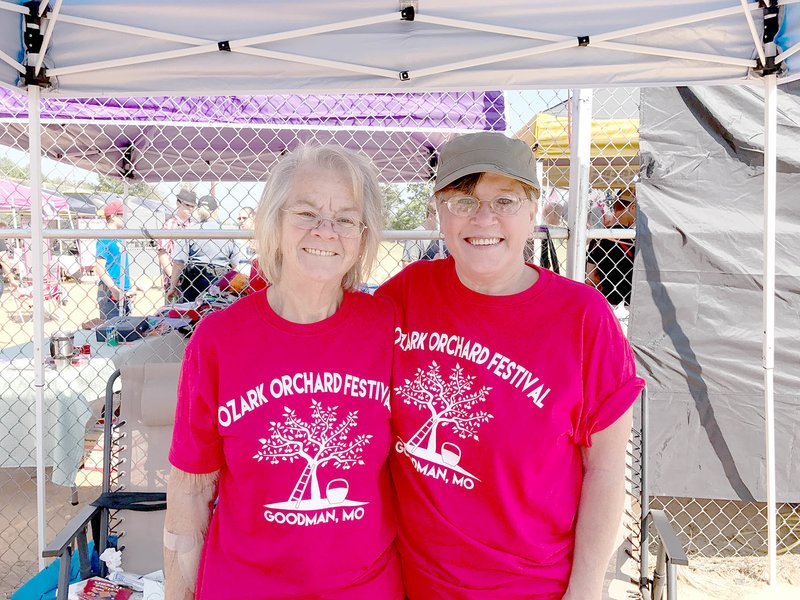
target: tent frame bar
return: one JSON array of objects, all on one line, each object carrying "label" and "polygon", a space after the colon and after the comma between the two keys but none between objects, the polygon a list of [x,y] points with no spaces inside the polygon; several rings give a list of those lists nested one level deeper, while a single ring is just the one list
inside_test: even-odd
[{"label": "tent frame bar", "polygon": [[[269,51],[249,47],[254,45],[286,40],[395,21],[399,18],[395,12],[384,15],[310,27],[277,33],[228,41],[230,51],[267,58],[313,65],[396,79],[399,75],[396,71],[336,61],[301,56],[288,53]],[[95,20],[61,15],[61,22],[79,24],[102,29],[108,29],[141,36],[175,42],[190,44],[195,47],[156,53],[135,57],[83,64],[49,70],[47,75],[56,76],[138,64],[220,51],[219,41],[179,36],[142,28],[126,27]]]},{"label": "tent frame bar", "polygon": [[747,6],[747,0],[740,0],[741,5],[751,34],[752,39],[760,60],[760,65],[765,65],[767,61],[764,48],[759,38],[759,35],[756,29],[751,12]]},{"label": "tent frame bar", "polygon": [[5,10],[18,13],[22,15],[29,15],[29,9],[23,5],[14,3],[7,2],[0,0],[0,10]]},{"label": "tent frame bar", "polygon": [[[63,0],[56,0],[55,5],[50,15],[45,21],[47,25],[43,35],[43,39],[40,52],[37,57],[34,69],[34,74],[38,75],[44,62],[46,51],[49,46],[53,31],[56,24]],[[39,8],[39,17],[42,17],[49,5],[48,0],[41,0]]]},{"label": "tent frame bar", "polygon": [[[397,21],[397,13],[382,15],[245,38],[226,42],[225,50],[264,58],[310,65],[391,79],[401,78],[405,80],[543,54],[580,46],[578,38],[419,14],[414,17],[417,22],[551,42],[545,45],[455,62],[399,73],[395,70],[267,50],[253,46],[370,25]],[[758,4],[740,0],[741,6],[702,13],[599,34],[592,36],[590,45],[606,50],[707,62],[752,68],[757,65],[754,60],[616,42],[612,40],[627,36],[638,35],[681,25],[694,23],[744,12],[752,34],[755,27],[749,12],[760,9]],[[154,53],[146,55],[67,66],[48,70],[47,76],[58,76],[147,63],[215,52],[221,50],[221,42],[114,24],[86,18],[60,15],[60,22],[103,29],[180,43],[189,44],[194,47]],[[763,50],[757,42],[758,55],[763,58]]]}]

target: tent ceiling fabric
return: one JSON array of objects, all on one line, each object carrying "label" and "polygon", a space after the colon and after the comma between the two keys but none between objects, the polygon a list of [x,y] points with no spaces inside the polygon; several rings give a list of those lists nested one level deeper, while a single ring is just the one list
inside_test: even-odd
[{"label": "tent ceiling fabric", "polygon": [[[398,0],[307,1],[275,2],[195,0],[191,4],[161,0],[64,0],[56,19],[44,66],[53,86],[48,93],[70,96],[109,96],[240,93],[329,92],[545,88],[656,85],[742,81],[752,76],[756,51],[740,0],[628,0],[623,2],[498,0],[488,3],[468,0],[419,0],[414,20],[402,20]],[[21,57],[21,15],[11,10],[0,10],[0,52],[13,61]],[[4,86],[17,86],[16,72],[6,59],[0,72]],[[760,39],[762,12],[755,2],[748,3]],[[0,7],[18,7],[22,0],[4,1]],[[578,47],[581,36],[588,36],[588,45]]]}]

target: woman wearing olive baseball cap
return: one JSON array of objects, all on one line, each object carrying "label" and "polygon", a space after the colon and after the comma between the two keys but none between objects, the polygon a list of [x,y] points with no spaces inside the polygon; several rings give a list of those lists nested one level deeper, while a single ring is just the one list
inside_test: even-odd
[{"label": "woman wearing olive baseball cap", "polygon": [[625,449],[631,424],[632,404],[645,383],[637,377],[631,349],[605,299],[596,290],[523,261],[524,243],[533,230],[540,187],[533,155],[527,144],[498,133],[481,132],[452,139],[441,152],[434,189],[441,231],[451,255],[447,260],[412,263],[376,292],[393,298],[401,311],[401,325],[396,335],[392,420],[397,439],[392,454],[392,473],[398,497],[401,557],[408,598],[539,598],[600,599],[604,574],[621,517],[624,494]]}]

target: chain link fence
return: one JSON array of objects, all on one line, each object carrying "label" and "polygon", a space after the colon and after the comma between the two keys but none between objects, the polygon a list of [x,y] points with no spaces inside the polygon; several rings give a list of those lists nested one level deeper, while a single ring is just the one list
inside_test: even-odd
[{"label": "chain link fence", "polygon": [[[86,503],[98,495],[102,475],[103,421],[102,400],[106,382],[115,369],[113,361],[136,349],[136,336],[180,330],[202,310],[223,307],[259,283],[253,265],[252,216],[272,164],[300,143],[335,143],[366,153],[379,169],[385,198],[386,230],[376,265],[364,287],[375,288],[413,260],[440,257],[446,253],[438,238],[435,212],[428,212],[436,154],[449,137],[474,129],[495,129],[519,137],[531,145],[542,170],[543,189],[537,217],[538,229],[526,247],[526,260],[566,273],[571,94],[565,90],[407,95],[391,105],[380,95],[122,99],[99,104],[93,100],[44,100],[42,117],[43,182],[46,228],[66,231],[48,235],[45,265],[45,336],[72,331],[77,352],[66,367],[49,359],[44,377],[47,541]],[[30,220],[28,134],[25,102],[7,95],[5,112],[0,120],[0,182],[9,201],[0,203],[0,229],[12,229],[2,249],[6,291],[0,296],[2,407],[0,414],[0,598],[7,596],[38,570],[32,303]],[[594,96],[590,204],[588,215],[587,282],[599,288],[626,324],[634,253],[635,177],[638,170],[638,90],[596,91]],[[655,498],[651,504],[670,513],[689,552],[706,556],[759,554],[765,552],[765,505],[682,498]],[[641,437],[634,431],[629,452],[629,534],[633,558],[637,555]],[[781,505],[780,549],[798,552],[798,505]],[[107,317],[132,316],[113,332],[102,327]],[[188,258],[199,244],[208,260],[200,268]],[[186,229],[188,222],[205,221],[204,227]],[[167,239],[150,232],[169,229]]]}]

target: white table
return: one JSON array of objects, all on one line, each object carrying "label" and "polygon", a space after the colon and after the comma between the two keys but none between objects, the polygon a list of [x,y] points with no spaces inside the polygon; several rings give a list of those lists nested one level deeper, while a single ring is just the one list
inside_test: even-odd
[{"label": "white table", "polygon": [[[124,364],[139,364],[152,361],[174,362],[182,357],[185,344],[184,338],[176,332],[115,347],[96,342],[93,332],[80,331],[75,334],[76,347],[89,342],[93,348],[89,364],[78,366],[69,366],[59,371],[46,367],[44,394],[45,426],[44,436],[46,465],[53,465],[52,482],[58,485],[73,486],[84,452],[84,441],[87,424],[98,418],[104,402],[106,383],[117,368]],[[35,405],[33,354],[33,344],[29,343],[4,349],[0,354],[0,468],[36,466]],[[45,343],[45,353],[49,352],[49,346]]]}]

